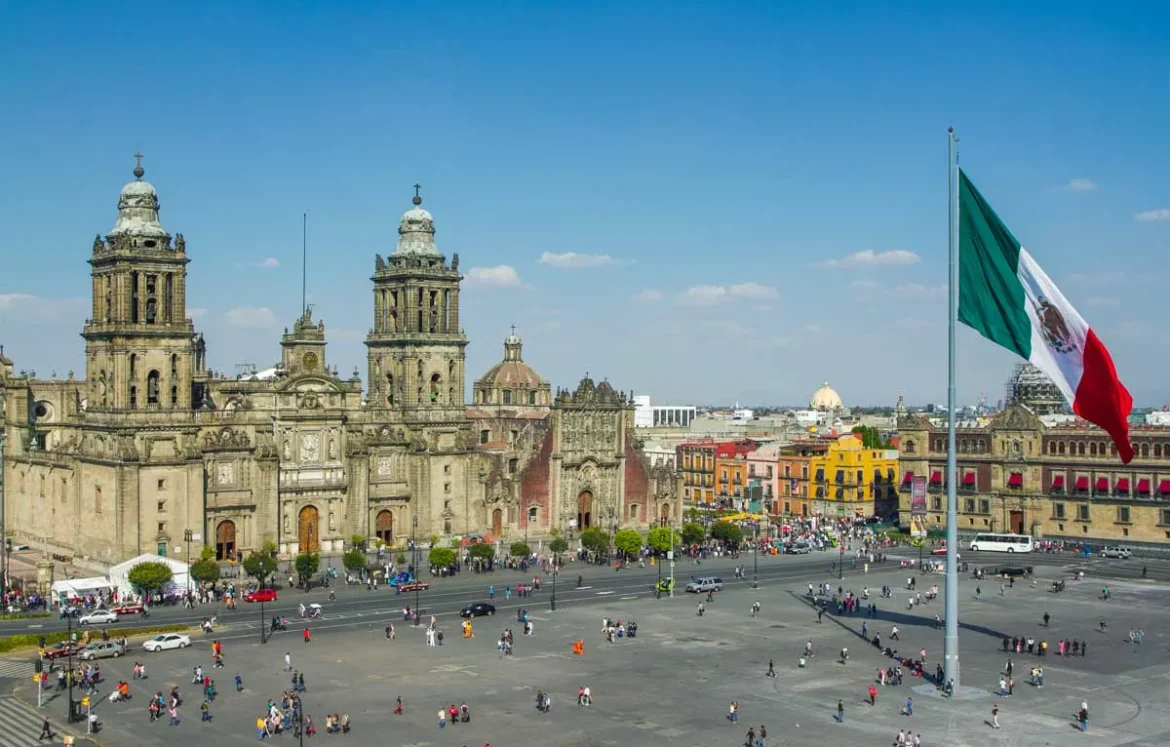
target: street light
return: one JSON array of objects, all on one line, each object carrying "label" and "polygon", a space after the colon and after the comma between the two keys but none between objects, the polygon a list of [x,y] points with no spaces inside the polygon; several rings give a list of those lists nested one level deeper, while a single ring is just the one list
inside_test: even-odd
[{"label": "street light", "polygon": [[550,604],[550,611],[556,611],[556,581],[558,573],[558,569],[559,553],[554,553],[554,562],[552,572],[552,594]]},{"label": "street light", "polygon": [[297,727],[296,731],[299,739],[299,747],[303,747],[304,741],[304,720],[305,716],[304,712],[303,703],[299,695],[292,695],[291,702],[297,715]]},{"label": "street light", "polygon": [[839,539],[839,548],[838,577],[840,581],[843,577],[843,568],[844,544],[844,538],[842,535]]},{"label": "street light", "polygon": [[758,556],[760,541],[760,530],[758,519],[755,524],[755,538],[753,554],[753,577],[752,588],[758,588]]},{"label": "street light", "polygon": [[[9,562],[9,545],[6,530],[6,488],[5,475],[6,471],[5,462],[6,441],[7,437],[6,430],[6,423],[0,417],[0,540],[3,544],[0,550],[0,586],[5,592],[8,588]],[[0,403],[0,412],[4,412],[3,403]]]},{"label": "street light", "polygon": [[413,570],[415,586],[414,626],[420,625],[419,606],[419,587],[417,582],[418,566],[418,548],[415,536],[418,525],[418,516],[412,516],[412,531],[411,535],[413,562]]},{"label": "street light", "polygon": [[73,615],[71,610],[67,617],[67,633],[68,669],[66,673],[69,688],[68,692],[67,715],[66,723],[73,723],[73,686],[74,682],[72,662],[73,650],[74,647],[73,642],[72,623]]},{"label": "street light", "polygon": [[191,589],[191,582],[190,569],[191,565],[190,556],[190,546],[193,539],[193,532],[189,529],[184,530],[183,538],[186,544],[187,579],[185,584],[186,588],[185,591],[189,600],[192,594]]}]

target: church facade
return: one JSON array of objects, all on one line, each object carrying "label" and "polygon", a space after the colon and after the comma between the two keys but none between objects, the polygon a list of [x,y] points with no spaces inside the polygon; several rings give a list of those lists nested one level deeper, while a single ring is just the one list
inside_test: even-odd
[{"label": "church facade", "polygon": [[367,378],[341,376],[327,361],[326,326],[307,307],[280,339],[280,362],[269,370],[237,378],[219,377],[206,367],[207,344],[186,313],[187,246],[182,234],[169,235],[160,225],[158,195],[139,165],[119,196],[117,224],[92,244],[92,317],[84,322],[85,379],[45,380],[15,373],[14,363],[0,354],[0,415],[3,421],[8,535],[16,541],[109,565],[147,551],[177,557],[209,545],[219,558],[237,557],[272,540],[286,557],[301,551],[341,552],[354,534],[397,546],[413,535],[419,539],[477,534],[496,540],[547,537],[554,529],[569,537],[586,527],[642,529],[681,517],[677,475],[664,468],[651,468],[634,434],[632,395],[585,377],[574,390],[556,391],[522,360],[522,342],[514,332],[504,340],[504,359],[472,384],[473,402],[466,403],[465,351],[469,342],[460,323],[459,256],[444,257],[436,248],[434,220],[417,195],[401,219],[395,251],[374,257],[372,323],[367,339]]}]

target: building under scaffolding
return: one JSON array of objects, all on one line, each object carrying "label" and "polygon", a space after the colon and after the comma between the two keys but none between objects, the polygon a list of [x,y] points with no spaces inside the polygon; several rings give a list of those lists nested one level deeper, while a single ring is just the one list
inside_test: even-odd
[{"label": "building under scaffolding", "polygon": [[1017,403],[1025,405],[1037,415],[1046,415],[1067,413],[1067,404],[1061,391],[1050,378],[1031,362],[1017,365],[1005,388],[1005,404]]}]

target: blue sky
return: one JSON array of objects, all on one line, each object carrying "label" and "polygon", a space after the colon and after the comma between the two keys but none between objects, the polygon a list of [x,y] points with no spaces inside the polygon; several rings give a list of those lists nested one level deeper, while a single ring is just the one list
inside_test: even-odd
[{"label": "blue sky", "polygon": [[[964,167],[1000,214],[1104,339],[1140,405],[1170,403],[1170,342],[1162,301],[1170,241],[1170,153],[1167,147],[1170,12],[1164,4],[986,3],[963,9],[939,3],[874,3],[611,4],[413,3],[126,5],[6,5],[0,31],[0,256],[0,340],[21,369],[83,371],[83,341],[77,336],[88,309],[88,255],[94,234],[112,228],[117,196],[139,148],[162,201],[164,228],[186,235],[190,257],[189,306],[209,342],[211,367],[229,372],[242,360],[266,366],[278,358],[279,332],[300,310],[301,213],[310,213],[310,296],[330,330],[330,359],[344,373],[365,368],[362,338],[371,321],[373,254],[393,252],[397,223],[417,181],[437,223],[439,248],[467,269],[463,302],[469,381],[499,359],[511,323],[525,339],[525,358],[555,385],[572,386],[585,372],[668,403],[799,403],[828,378],[850,404],[941,401],[945,398],[946,125],[958,127]],[[1014,359],[965,329],[960,331],[960,400],[998,399]]]}]

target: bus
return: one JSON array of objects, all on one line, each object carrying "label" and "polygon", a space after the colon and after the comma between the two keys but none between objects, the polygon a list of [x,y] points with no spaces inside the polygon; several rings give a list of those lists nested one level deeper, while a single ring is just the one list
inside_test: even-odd
[{"label": "bus", "polygon": [[982,551],[1016,553],[1028,553],[1034,550],[1033,538],[1027,535],[982,533],[976,535],[974,539],[970,541],[969,546],[970,551]]}]

